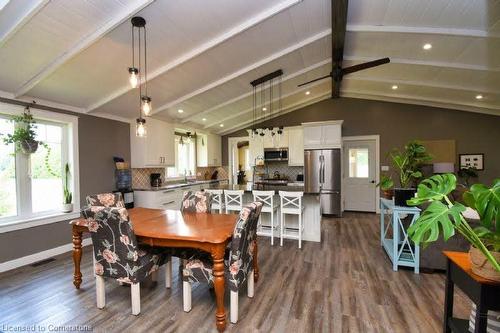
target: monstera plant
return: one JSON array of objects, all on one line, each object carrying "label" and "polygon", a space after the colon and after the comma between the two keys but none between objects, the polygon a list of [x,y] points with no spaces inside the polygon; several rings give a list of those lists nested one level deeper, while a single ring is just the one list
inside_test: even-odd
[{"label": "monstera plant", "polygon": [[[419,205],[425,203],[430,203],[418,219],[408,228],[409,237],[416,243],[425,245],[436,240],[441,232],[445,241],[454,235],[457,230],[472,246],[471,253],[472,269],[475,273],[491,278],[497,279],[500,275],[500,179],[496,179],[491,187],[480,184],[473,184],[469,191],[464,194],[463,198],[467,206],[477,211],[480,219],[479,227],[472,228],[464,217],[467,207],[461,203],[453,202],[448,196],[456,187],[457,181],[454,174],[444,174],[433,176],[424,180],[418,185],[417,196],[407,201],[408,205]],[[481,267],[476,266],[472,256],[477,254],[484,257]],[[484,275],[484,265],[489,261],[489,275]]]}]

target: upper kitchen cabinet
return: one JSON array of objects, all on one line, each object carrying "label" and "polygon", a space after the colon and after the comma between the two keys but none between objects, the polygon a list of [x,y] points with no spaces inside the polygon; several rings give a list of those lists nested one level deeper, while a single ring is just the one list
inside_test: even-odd
[{"label": "upper kitchen cabinet", "polygon": [[197,167],[203,167],[222,166],[222,157],[221,136],[217,135],[209,133],[210,134],[197,134]]},{"label": "upper kitchen cabinet", "polygon": [[262,159],[263,161],[264,155],[264,141],[260,136],[256,136],[252,138],[253,137],[249,136],[249,165],[253,167],[255,164],[257,159]]},{"label": "upper kitchen cabinet", "polygon": [[175,165],[175,148],[174,127],[168,123],[155,119],[149,118],[146,120],[147,128],[147,133],[146,137],[137,137],[136,135],[135,122],[130,125],[131,151],[131,168],[163,167]]},{"label": "upper kitchen cabinet", "polygon": [[303,123],[304,135],[304,149],[323,149],[340,148],[342,143],[341,128],[343,121],[339,119],[339,121],[318,122],[308,123]]},{"label": "upper kitchen cabinet", "polygon": [[278,139],[278,137],[276,134],[273,138],[267,135],[264,137],[263,144],[263,148],[285,148],[289,147],[289,134],[287,128],[285,128],[282,133],[281,138]]},{"label": "upper kitchen cabinet", "polygon": [[289,127],[286,131],[288,138],[288,166],[304,166],[304,131],[302,127]]}]

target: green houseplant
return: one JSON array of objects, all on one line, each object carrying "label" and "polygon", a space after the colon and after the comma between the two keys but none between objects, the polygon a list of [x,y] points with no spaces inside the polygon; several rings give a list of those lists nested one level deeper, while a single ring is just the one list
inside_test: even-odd
[{"label": "green houseplant", "polygon": [[464,181],[464,184],[461,184],[468,188],[470,187],[470,182],[471,178],[477,178],[478,176],[477,169],[473,167],[466,167],[460,169],[457,174],[460,179],[461,177]]},{"label": "green houseplant", "polygon": [[69,165],[67,162],[65,165],[64,173],[65,171],[65,176],[63,186],[63,212],[72,212],[73,210],[72,197],[72,192],[70,191],[69,184],[70,170]]},{"label": "green houseplant", "polygon": [[394,188],[394,194],[395,204],[401,206],[405,206],[407,200],[414,196],[416,181],[422,177],[421,167],[433,158],[427,153],[425,146],[416,140],[412,140],[405,145],[403,151],[396,148],[391,151],[389,155],[392,161],[394,167],[398,175],[400,187],[398,188]]},{"label": "green houseplant", "polygon": [[419,205],[425,203],[430,203],[417,220],[408,229],[409,236],[415,243],[424,245],[437,240],[441,232],[445,241],[454,235],[456,231],[463,235],[466,240],[471,244],[471,266],[474,273],[491,279],[500,280],[500,179],[496,179],[491,187],[480,184],[474,184],[463,196],[465,204],[478,212],[480,219],[480,226],[472,228],[464,217],[464,213],[467,208],[462,203],[452,202],[448,196],[456,187],[457,181],[454,174],[443,174],[433,176],[422,181],[418,186],[417,196],[407,201],[409,205]]},{"label": "green houseplant", "polygon": [[390,176],[388,175],[383,175],[381,178],[380,182],[375,186],[380,187],[381,191],[382,189],[383,194],[386,199],[392,199],[392,198],[394,194],[394,182]]}]

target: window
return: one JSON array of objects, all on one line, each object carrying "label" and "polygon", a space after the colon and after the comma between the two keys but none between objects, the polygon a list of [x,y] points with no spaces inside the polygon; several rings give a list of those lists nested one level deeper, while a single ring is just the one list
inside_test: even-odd
[{"label": "window", "polygon": [[[73,194],[74,211],[78,213],[79,207],[78,178],[78,161],[76,157],[77,129],[77,117],[39,110],[31,108],[31,112],[36,122],[34,126],[36,140],[43,142],[33,154],[16,153],[14,144],[6,145],[0,140],[0,227],[35,220],[42,221],[36,225],[43,224],[44,217],[60,215],[63,202],[63,166],[68,162],[70,166],[71,174],[69,187]],[[16,124],[9,120],[14,115],[20,115],[23,111],[23,107],[0,103],[0,134],[13,134]]]},{"label": "window", "polygon": [[369,169],[368,156],[369,152],[367,148],[357,148],[353,149],[349,149],[349,178],[369,178]]},{"label": "window", "polygon": [[180,136],[175,136],[175,167],[168,167],[166,171],[167,171],[167,177],[194,176],[196,171],[196,146],[194,138],[189,140],[185,137],[183,137],[182,141]]}]

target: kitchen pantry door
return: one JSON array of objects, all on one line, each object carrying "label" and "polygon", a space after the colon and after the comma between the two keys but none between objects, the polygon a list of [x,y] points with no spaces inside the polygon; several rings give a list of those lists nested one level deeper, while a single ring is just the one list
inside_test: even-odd
[{"label": "kitchen pantry door", "polygon": [[343,142],[343,159],[344,191],[344,210],[354,211],[377,212],[377,199],[378,188],[376,187],[377,179],[378,158],[377,145],[378,138],[374,137],[369,139],[358,139],[346,137]]}]

